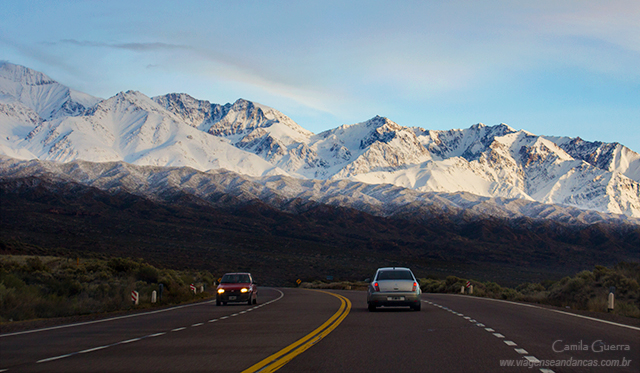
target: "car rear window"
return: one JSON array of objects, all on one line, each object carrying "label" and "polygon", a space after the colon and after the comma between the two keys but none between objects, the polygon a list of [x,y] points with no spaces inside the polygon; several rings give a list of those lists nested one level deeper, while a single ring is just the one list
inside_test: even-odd
[{"label": "car rear window", "polygon": [[411,280],[415,280],[414,279],[410,271],[406,270],[387,270],[385,271],[380,271],[378,274],[377,280]]},{"label": "car rear window", "polygon": [[245,274],[234,274],[230,275],[224,275],[221,280],[221,283],[249,283],[251,282],[249,276]]}]

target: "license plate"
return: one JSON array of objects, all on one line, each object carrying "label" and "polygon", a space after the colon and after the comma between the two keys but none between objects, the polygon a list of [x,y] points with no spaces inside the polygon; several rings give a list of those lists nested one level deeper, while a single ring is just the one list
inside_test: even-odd
[{"label": "license plate", "polygon": [[229,300],[236,300],[236,296],[229,296]]},{"label": "license plate", "polygon": [[387,297],[387,300],[390,301],[404,301],[405,299],[405,297],[401,296],[399,297]]}]

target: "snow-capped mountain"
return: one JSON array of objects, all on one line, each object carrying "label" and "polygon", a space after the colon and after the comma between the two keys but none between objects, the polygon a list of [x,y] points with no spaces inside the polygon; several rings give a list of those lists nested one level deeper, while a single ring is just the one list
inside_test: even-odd
[{"label": "snow-capped mountain", "polygon": [[[446,208],[471,208],[467,200],[482,200],[484,212],[504,216],[503,212],[491,213],[490,204],[502,212],[506,200],[530,206],[532,202],[569,206],[600,212],[640,217],[640,155],[621,145],[586,141],[576,138],[539,136],[501,124],[494,126],[478,124],[466,129],[439,131],[403,126],[383,117],[377,116],[365,122],[343,126],[317,134],[311,133],[277,110],[241,98],[232,104],[218,105],[183,94],[171,94],[150,98],[139,92],[127,91],[105,100],[76,92],[33,70],[3,62],[0,71],[0,153],[18,159],[36,159],[63,162],[82,160],[94,162],[124,162],[140,166],[188,167],[201,171],[225,169],[254,178],[261,177],[265,186],[277,175],[279,186],[274,190],[296,190],[298,197],[311,187],[310,200],[326,202],[338,199],[363,206],[365,200],[376,200],[369,195],[354,199],[335,191],[343,188],[354,193],[369,184],[414,196],[406,204],[435,202],[425,199],[424,194],[436,192],[448,194]],[[380,208],[388,215],[390,206],[397,210],[402,203]]]},{"label": "snow-capped mountain", "polygon": [[126,192],[158,202],[172,202],[181,196],[190,196],[190,202],[225,207],[236,204],[242,205],[258,200],[278,210],[294,213],[303,212],[310,206],[319,204],[351,208],[376,216],[405,218],[414,222],[443,217],[455,220],[474,221],[488,217],[511,219],[526,217],[537,219],[550,219],[570,224],[589,224],[599,222],[621,222],[640,225],[640,219],[565,206],[552,205],[516,198],[490,198],[464,192],[448,193],[422,192],[389,184],[374,185],[350,180],[328,180],[302,179],[281,175],[262,177],[252,177],[221,169],[203,172],[186,167],[139,166],[123,162],[100,162],[73,161],[66,163],[35,160],[19,160],[0,155],[0,180],[27,180],[32,177],[40,178],[53,185],[75,183],[111,192]]},{"label": "snow-capped mountain", "polygon": [[22,158],[27,157],[35,157],[28,150],[14,145],[26,137],[30,132],[44,121],[57,118],[81,115],[86,109],[101,100],[91,96],[71,89],[56,82],[44,74],[24,67],[0,61],[0,147],[5,154],[12,155]]}]

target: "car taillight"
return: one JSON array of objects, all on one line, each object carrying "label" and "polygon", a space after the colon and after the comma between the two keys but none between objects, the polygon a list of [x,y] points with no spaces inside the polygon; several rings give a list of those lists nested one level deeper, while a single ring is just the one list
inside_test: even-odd
[{"label": "car taillight", "polygon": [[417,285],[417,284],[415,281],[413,284],[412,291],[416,291]]},{"label": "car taillight", "polygon": [[378,282],[376,282],[375,281],[374,286],[375,291],[380,292],[380,290]]}]

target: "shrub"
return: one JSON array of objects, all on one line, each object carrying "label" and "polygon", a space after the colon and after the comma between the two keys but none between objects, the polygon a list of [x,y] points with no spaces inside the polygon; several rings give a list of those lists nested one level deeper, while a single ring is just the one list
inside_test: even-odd
[{"label": "shrub", "polygon": [[119,258],[111,258],[108,263],[108,267],[112,269],[113,272],[117,274],[120,273],[129,273],[139,268],[139,264],[131,259]]},{"label": "shrub", "polygon": [[137,276],[138,280],[153,283],[157,283],[159,278],[159,273],[157,269],[152,266],[148,265],[143,265],[145,266],[141,266],[138,272]]},{"label": "shrub", "polygon": [[46,271],[49,269],[48,268],[39,257],[31,257],[26,259],[27,268],[26,268],[28,272],[39,271]]}]

